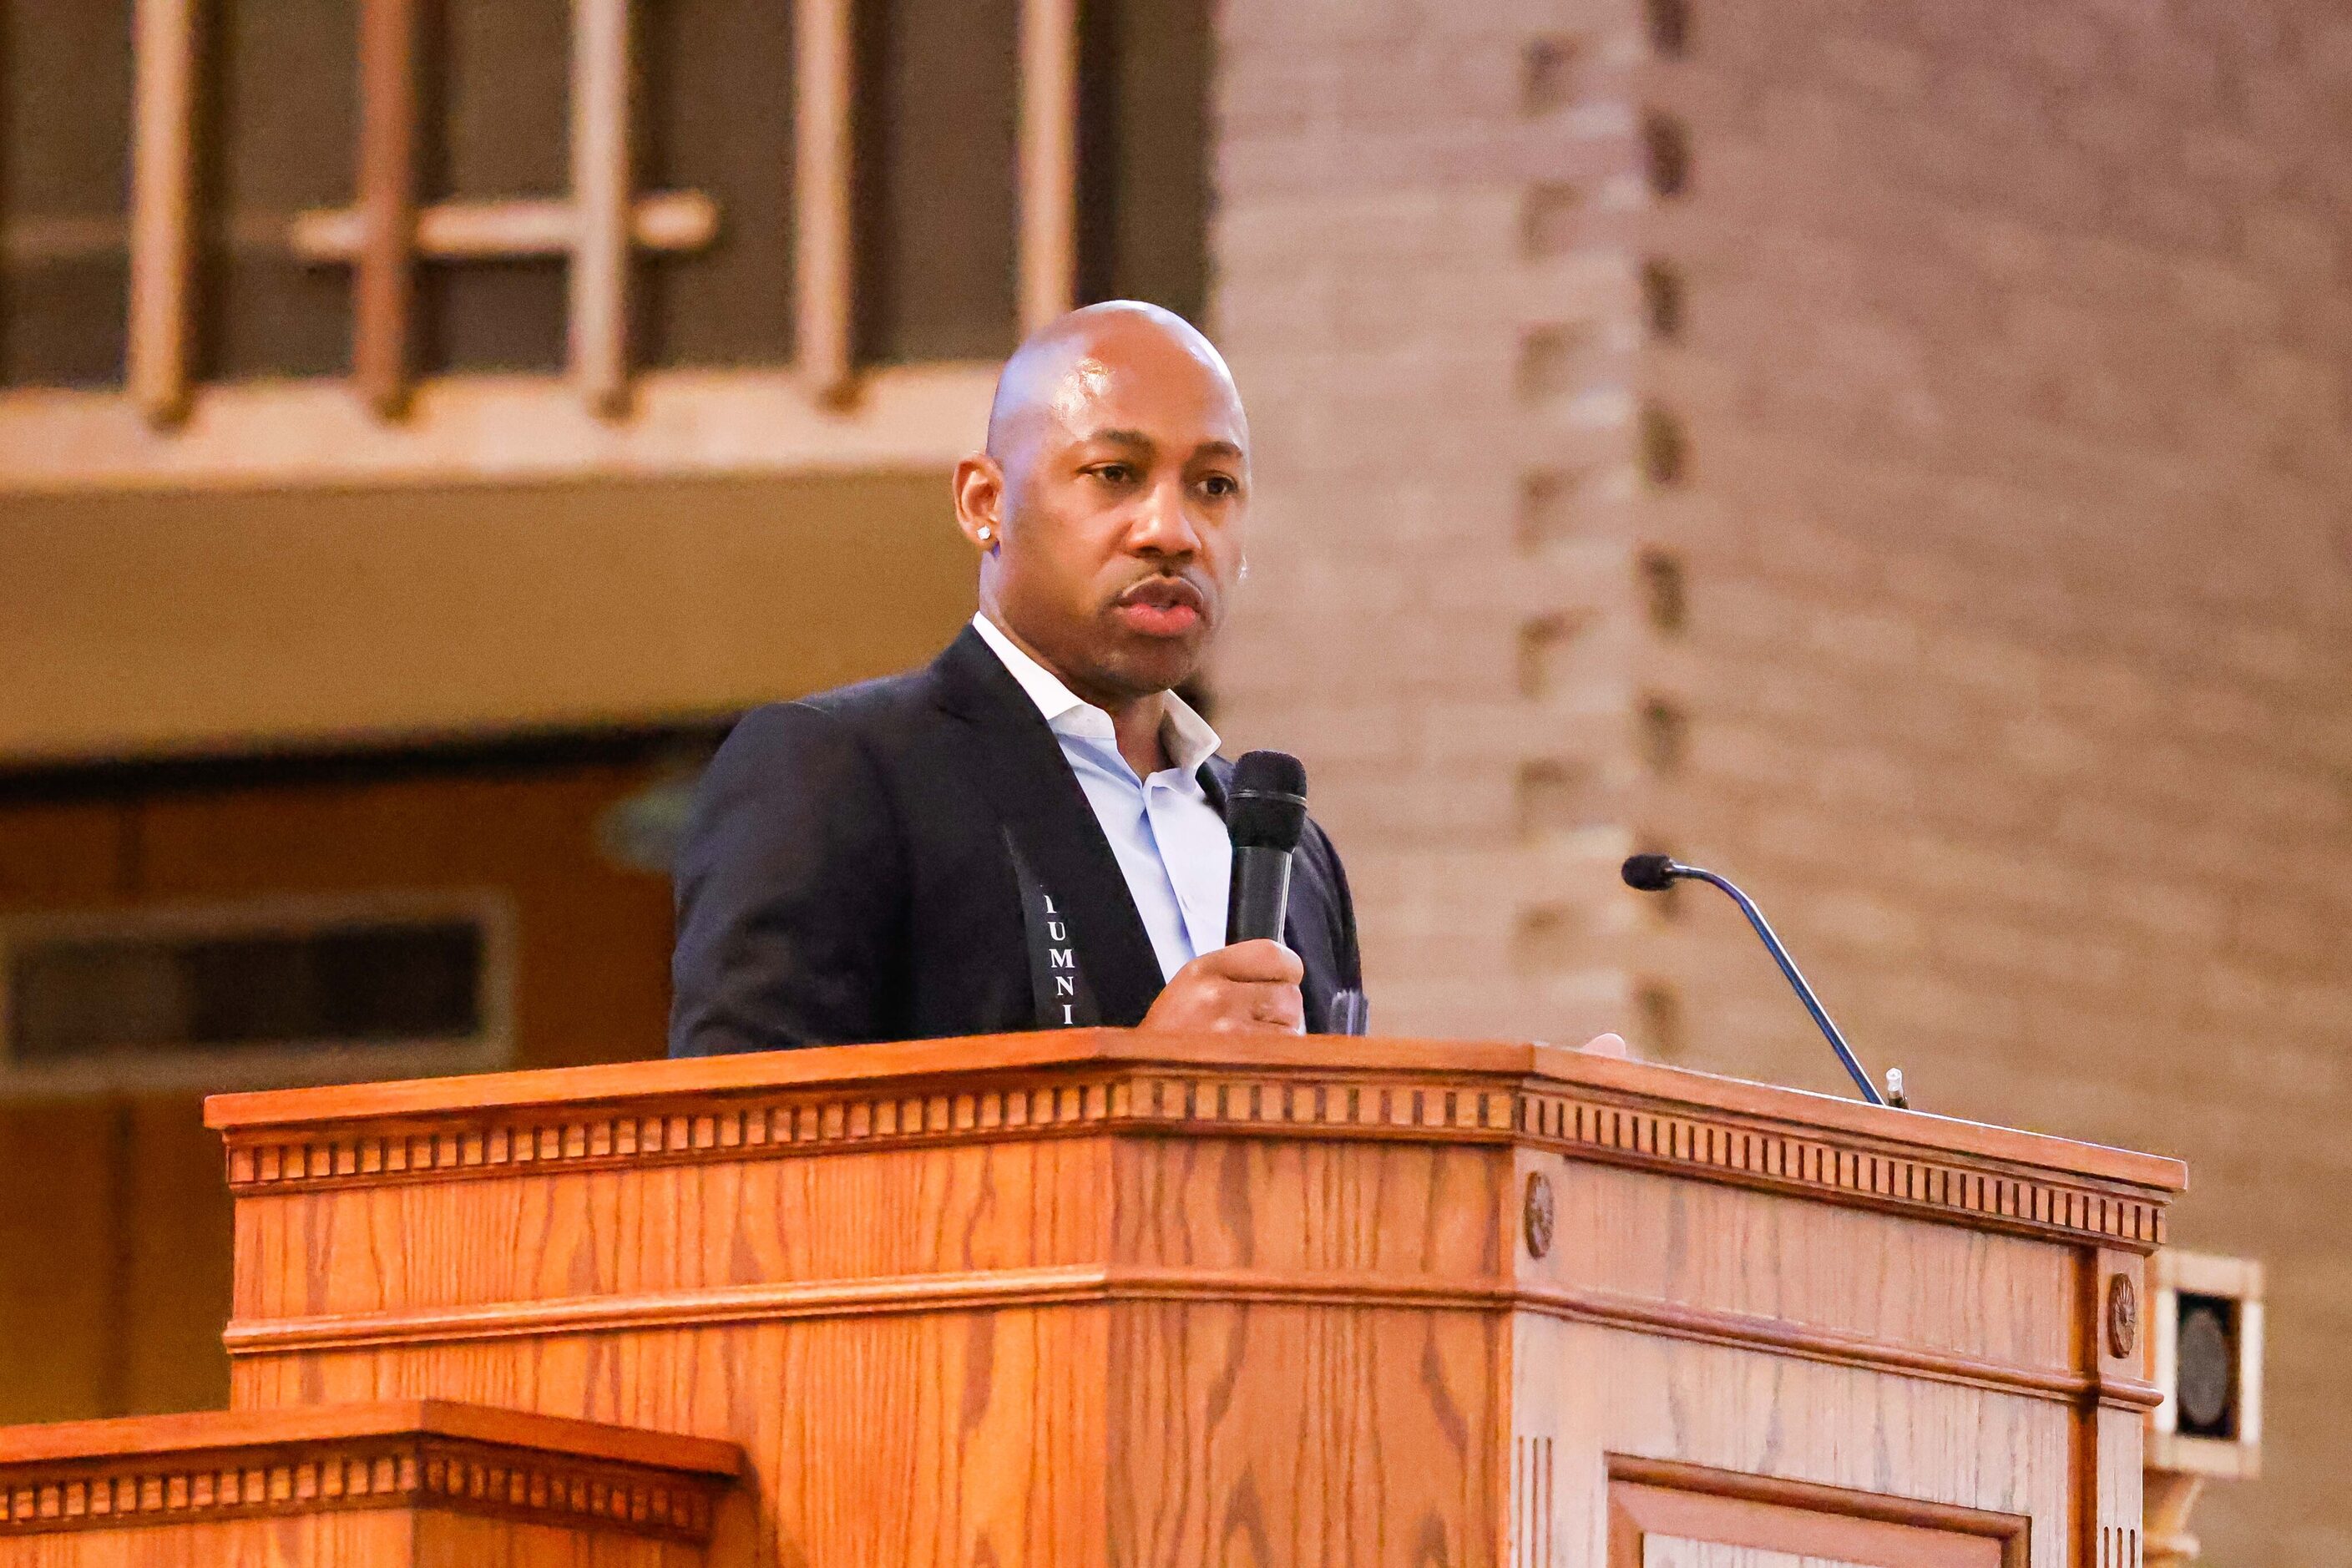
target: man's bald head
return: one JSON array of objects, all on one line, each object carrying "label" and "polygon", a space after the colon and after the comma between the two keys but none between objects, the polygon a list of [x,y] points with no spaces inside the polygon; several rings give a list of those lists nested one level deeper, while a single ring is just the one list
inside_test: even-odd
[{"label": "man's bald head", "polygon": [[1034,332],[1017,348],[1000,372],[990,412],[985,451],[1002,464],[1011,461],[1019,444],[1032,437],[1041,417],[1068,424],[1122,372],[1199,383],[1202,392],[1224,399],[1246,445],[1246,419],[1228,367],[1216,348],[1189,321],[1160,306],[1138,301],[1114,300],[1071,310]]},{"label": "man's bald head", "polygon": [[992,408],[986,449],[960,464],[955,481],[959,524],[980,552],[980,602],[989,617],[1089,701],[1114,711],[1188,679],[1204,656],[1240,569],[1249,479],[1248,432],[1240,400],[1223,358],[1200,332],[1175,314],[1151,305],[1121,301],[1090,306],[1061,317],[1027,340],[1003,366]]}]

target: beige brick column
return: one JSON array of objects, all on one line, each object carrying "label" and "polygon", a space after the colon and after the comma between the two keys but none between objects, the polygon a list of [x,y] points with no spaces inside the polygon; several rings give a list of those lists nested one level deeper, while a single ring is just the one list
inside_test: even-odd
[{"label": "beige brick column", "polygon": [[1628,989],[1619,953],[1631,900],[1596,896],[1630,843],[1638,636],[1633,531],[1641,289],[1626,224],[1648,200],[1629,84],[1642,49],[1633,18],[1558,5],[1555,22],[1500,5],[1243,0],[1224,8],[1217,102],[1216,330],[1253,410],[1260,498],[1244,606],[1216,677],[1221,718],[1238,743],[1280,743],[1305,758],[1318,813],[1340,838],[1356,882],[1381,1032],[1529,1033],[1578,1040],[1624,1017]]}]

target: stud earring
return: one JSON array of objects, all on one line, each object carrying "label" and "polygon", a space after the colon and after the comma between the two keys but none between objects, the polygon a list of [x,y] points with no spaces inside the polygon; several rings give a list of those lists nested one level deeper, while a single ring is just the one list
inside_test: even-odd
[{"label": "stud earring", "polygon": [[982,542],[987,542],[992,539],[993,531],[989,525],[980,525],[976,530],[976,537]]}]

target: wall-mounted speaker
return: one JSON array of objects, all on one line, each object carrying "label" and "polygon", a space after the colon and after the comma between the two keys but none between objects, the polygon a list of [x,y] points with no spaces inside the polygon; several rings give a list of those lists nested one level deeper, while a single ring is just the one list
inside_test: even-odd
[{"label": "wall-mounted speaker", "polygon": [[2249,1259],[2166,1250],[2155,1255],[2151,1374],[2165,1398],[2151,1416],[2146,1467],[2215,1478],[2248,1479],[2258,1472],[2262,1419],[2263,1276],[2260,1264]]}]

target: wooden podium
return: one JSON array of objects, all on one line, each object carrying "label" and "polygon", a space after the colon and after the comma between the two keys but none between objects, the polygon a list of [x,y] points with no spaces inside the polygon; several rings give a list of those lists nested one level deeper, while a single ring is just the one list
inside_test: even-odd
[{"label": "wooden podium", "polygon": [[1755,1568],[1823,1563],[2136,1568],[2138,1557],[2144,1266],[2184,1173],[2175,1162],[1539,1046],[1368,1039],[1211,1039],[1100,1029],[215,1098],[236,1205],[233,1419],[434,1399],[738,1444],[744,1477],[718,1497],[706,1549],[713,1568],[1234,1563]]}]

